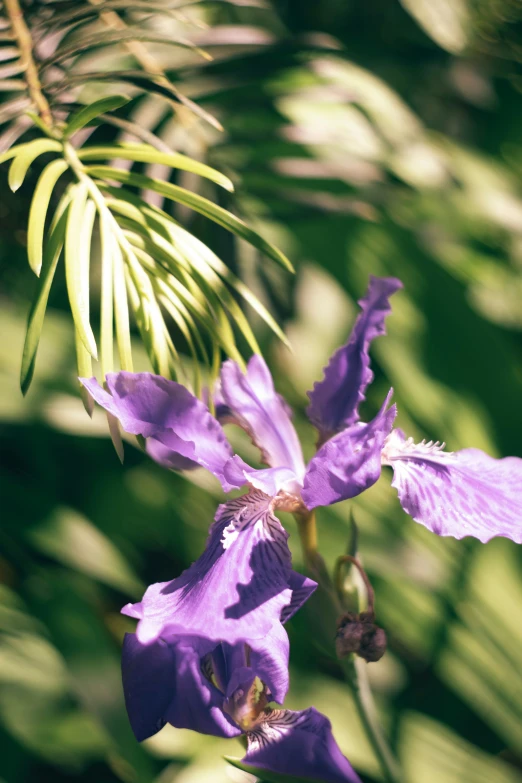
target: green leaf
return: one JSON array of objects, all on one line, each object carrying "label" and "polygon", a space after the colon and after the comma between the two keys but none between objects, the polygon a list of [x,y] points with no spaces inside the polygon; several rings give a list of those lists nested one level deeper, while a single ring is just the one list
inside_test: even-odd
[{"label": "green leaf", "polygon": [[71,508],[57,507],[48,518],[38,524],[29,531],[29,539],[40,551],[73,569],[83,573],[92,578],[124,592],[134,597],[139,597],[143,591],[143,585],[126,560],[110,540],[87,519]]},{"label": "green leaf", "polygon": [[183,236],[187,245],[192,246],[198,251],[201,258],[251,306],[270,328],[287,347],[290,347],[288,339],[273,317],[261,302],[243,282],[238,278],[234,274],[219,257],[214,254],[205,244],[180,226],[176,225],[171,229],[178,237]]},{"label": "green leaf", "polygon": [[24,148],[25,148],[27,143],[24,143],[19,145],[13,146],[1,154],[0,155],[0,164],[12,159]]},{"label": "green leaf", "polygon": [[231,180],[220,172],[202,163],[187,156],[177,153],[168,153],[162,152],[146,144],[132,143],[121,145],[93,147],[85,148],[79,151],[78,156],[82,161],[117,158],[152,164],[159,163],[175,168],[195,173],[212,181],[231,192],[235,189]]},{"label": "green leaf", "polygon": [[23,395],[27,393],[33,376],[36,356],[49,295],[59,257],[63,247],[68,216],[68,203],[66,203],[63,212],[50,232],[50,236],[47,242],[44,253],[41,274],[38,281],[38,286],[29,315],[27,328],[23,351],[20,381],[21,388]]},{"label": "green leaf", "polygon": [[143,301],[139,291],[131,277],[130,271],[128,269],[127,280],[131,304],[135,313],[136,322],[154,370],[158,374],[170,379],[172,375],[171,355],[179,363],[179,356],[172,342],[155,298],[147,302],[148,308],[148,316],[145,322]]},{"label": "green leaf", "polygon": [[[114,369],[113,358],[114,339],[113,332],[113,294],[114,284],[113,258],[116,241],[110,230],[107,213],[102,212],[99,217],[101,248],[101,299],[100,332],[100,361],[103,378]],[[124,451],[118,419],[112,414],[107,411],[106,415],[110,436],[120,462],[124,462]]]},{"label": "green leaf", "polygon": [[133,366],[130,333],[129,315],[129,311],[126,287],[124,263],[122,254],[119,245],[115,243],[114,246],[113,265],[114,277],[114,314],[116,330],[116,337],[119,355],[121,369],[129,372],[133,372]]},{"label": "green leaf", "polygon": [[246,764],[239,759],[232,757],[224,756],[225,760],[234,767],[255,776],[260,779],[261,783],[322,783],[324,782],[313,778],[302,778],[278,773],[265,769]]},{"label": "green leaf", "polygon": [[87,125],[94,119],[100,115],[114,110],[121,107],[130,101],[130,97],[119,95],[102,98],[84,107],[71,115],[64,132],[64,138],[68,138],[82,128]]},{"label": "green leaf", "polygon": [[65,259],[66,281],[70,305],[76,329],[86,349],[92,357],[97,358],[97,350],[96,343],[89,320],[89,273],[91,237],[95,214],[95,205],[87,196],[87,188],[82,182],[76,188],[69,211],[67,224],[65,244]]},{"label": "green leaf", "polygon": [[291,263],[284,254],[250,228],[240,219],[231,213],[206,199],[183,188],[160,180],[106,166],[91,166],[86,169],[90,176],[100,178],[104,180],[112,180],[144,189],[150,189],[172,200],[187,206],[196,211],[244,239],[288,270],[294,271]]},{"label": "green leaf", "polygon": [[101,305],[100,328],[100,357],[102,376],[114,370],[113,358],[113,260],[115,240],[108,224],[108,216],[103,212],[99,218],[101,249]]},{"label": "green leaf", "polygon": [[27,248],[29,264],[34,273],[39,277],[42,264],[45,223],[49,204],[55,185],[59,178],[68,168],[66,161],[59,159],[50,163],[43,171],[38,181],[31,204],[28,221]]},{"label": "green leaf", "polygon": [[[75,343],[77,362],[78,378],[89,378],[93,377],[92,359],[83,342],[82,336],[77,328],[75,328]],[[88,415],[92,418],[94,407],[94,401],[88,390],[79,382],[79,389],[81,398],[85,409]]]},{"label": "green leaf", "polygon": [[43,122],[39,115],[32,111],[26,111],[26,116],[28,116],[32,121],[44,134],[50,138],[56,138],[56,132]]},{"label": "green leaf", "polygon": [[36,158],[45,153],[62,151],[62,145],[56,140],[47,138],[43,139],[38,139],[29,143],[20,145],[16,149],[14,159],[10,167],[8,177],[8,183],[11,190],[15,193],[22,184],[29,168]]},{"label": "green leaf", "polygon": [[186,309],[182,313],[181,308],[175,306],[171,298],[161,295],[161,290],[158,284],[157,289],[158,300],[169,314],[184,336],[193,360],[194,370],[194,392],[196,396],[200,396],[202,387],[202,383],[201,374],[197,352],[191,331],[187,324],[187,316],[189,315]]}]

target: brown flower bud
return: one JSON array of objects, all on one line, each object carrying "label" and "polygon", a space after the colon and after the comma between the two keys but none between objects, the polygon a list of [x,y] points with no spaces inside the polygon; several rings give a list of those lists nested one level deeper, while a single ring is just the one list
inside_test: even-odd
[{"label": "brown flower bud", "polygon": [[374,615],[370,612],[363,612],[359,614],[351,613],[344,614],[339,622],[336,640],[336,650],[338,658],[344,658],[353,652],[370,663],[380,660],[386,651],[386,633],[374,623]]}]

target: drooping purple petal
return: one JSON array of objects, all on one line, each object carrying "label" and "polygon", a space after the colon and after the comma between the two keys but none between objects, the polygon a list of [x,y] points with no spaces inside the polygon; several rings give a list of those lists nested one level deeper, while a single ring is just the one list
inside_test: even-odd
[{"label": "drooping purple petal", "polygon": [[295,712],[288,710],[272,710],[255,729],[247,734],[248,749],[242,762],[257,769],[265,769],[277,774],[287,775],[317,783],[361,783],[360,779],[340,750],[332,734],[330,720],[312,707],[301,712]]},{"label": "drooping purple petal", "polygon": [[221,426],[210,413],[205,405],[180,384],[149,373],[120,372],[107,375],[106,381],[110,394],[104,391],[94,378],[81,380],[97,402],[120,420],[124,430],[132,434],[139,434],[149,439],[148,450],[151,456],[162,464],[177,469],[199,465],[211,471],[221,482],[226,492],[237,485],[231,485],[225,480],[223,472],[225,463],[232,457],[233,453]]},{"label": "drooping purple petal", "polygon": [[388,409],[393,390],[391,390],[376,417],[369,424],[356,423],[327,441],[319,450],[309,463],[302,493],[303,500],[309,509],[332,504],[355,496],[372,486],[379,478],[381,471],[381,454],[385,440],[391,431],[396,414],[395,404]]},{"label": "drooping purple petal", "polygon": [[439,535],[450,536],[460,539],[466,536],[473,536],[485,543],[494,536],[507,537],[518,543],[522,543],[522,459],[515,457],[495,459],[478,449],[471,448],[451,453],[444,452],[437,444],[414,444],[411,438],[406,440],[403,432],[397,429],[393,431],[386,444],[383,454],[383,463],[390,465],[394,471],[393,485],[397,490],[402,508],[418,522]]},{"label": "drooping purple petal", "polygon": [[276,393],[270,372],[262,357],[255,355],[248,362],[246,375],[235,362],[228,360],[223,365],[221,373],[221,391],[222,401],[237,423],[244,428],[261,451],[263,461],[271,467],[285,467],[293,470],[298,480],[302,480],[305,468],[300,444],[291,420],[290,409],[280,395]]},{"label": "drooping purple petal", "polygon": [[184,637],[174,638],[168,641],[161,639],[149,645],[140,644],[135,634],[126,634],[122,652],[122,677],[126,706],[131,726],[139,742],[158,732],[167,722],[178,728],[186,728],[203,733],[223,737],[232,737],[240,734],[240,730],[222,710],[223,694],[204,676],[201,664],[203,653],[210,645],[201,639]]},{"label": "drooping purple petal", "polygon": [[[137,635],[140,642],[148,644],[160,637],[177,635],[198,636],[216,644],[223,642],[233,645],[240,642],[248,644],[255,654],[272,656],[273,661],[267,665],[280,669],[283,664],[278,659],[284,652],[274,627],[278,625],[285,609],[303,602],[317,585],[293,572],[287,542],[288,535],[271,511],[272,498],[254,489],[247,494],[220,506],[203,555],[179,577],[168,583],[159,583],[149,587],[140,603],[125,607],[123,612],[138,619]],[[275,644],[266,648],[267,637],[275,633]],[[271,687],[278,688],[274,680]]]},{"label": "drooping purple petal", "polygon": [[312,391],[308,394],[310,401],[307,411],[310,420],[319,430],[322,442],[332,435],[350,426],[359,420],[358,407],[365,398],[366,389],[373,379],[373,373],[370,367],[369,348],[373,339],[385,333],[385,318],[391,311],[389,297],[403,285],[396,278],[378,278],[370,276],[368,289],[364,298],[358,302],[362,310],[357,319],[348,342],[333,354],[324,372],[323,380],[315,384]]},{"label": "drooping purple petal", "polygon": [[150,646],[141,645],[134,634],[127,633],[124,639],[122,651],[122,677],[126,706],[132,729],[138,741],[146,739],[161,729],[166,723],[165,714],[169,704],[175,694],[175,656],[172,649],[160,639]]}]

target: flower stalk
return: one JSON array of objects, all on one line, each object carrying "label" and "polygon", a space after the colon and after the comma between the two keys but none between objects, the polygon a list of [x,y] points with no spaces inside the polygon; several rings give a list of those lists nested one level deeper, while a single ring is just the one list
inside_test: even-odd
[{"label": "flower stalk", "polygon": [[366,661],[356,655],[352,655],[340,662],[344,674],[352,689],[357,710],[368,739],[381,766],[386,783],[401,783],[402,778],[399,766],[390,749],[381,727],[370,686],[369,681]]},{"label": "flower stalk", "polygon": [[5,0],[5,9],[10,22],[13,33],[20,51],[20,60],[24,70],[24,76],[30,96],[43,123],[49,128],[53,128],[53,118],[49,104],[43,92],[36,64],[33,57],[33,41],[18,0]]}]

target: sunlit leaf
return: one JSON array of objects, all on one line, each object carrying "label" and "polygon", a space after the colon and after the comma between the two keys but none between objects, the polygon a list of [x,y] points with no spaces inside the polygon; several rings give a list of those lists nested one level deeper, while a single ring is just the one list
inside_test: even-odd
[{"label": "sunlit leaf", "polygon": [[106,166],[92,166],[87,169],[91,176],[107,180],[112,180],[144,189],[150,189],[172,200],[191,208],[244,239],[287,269],[294,271],[291,263],[284,254],[250,228],[240,219],[231,213],[206,199],[181,187],[156,179]]},{"label": "sunlit leaf", "polygon": [[[75,337],[75,344],[77,368],[78,378],[89,378],[93,376],[92,356],[86,348],[79,330],[76,327],[74,331]],[[80,382],[79,390],[83,405],[88,415],[92,417],[94,409],[94,401],[88,390]]]},{"label": "sunlit leaf", "polygon": [[45,138],[36,140],[19,146],[9,151],[10,153],[14,151],[14,155],[8,155],[14,158],[9,170],[8,179],[9,188],[15,193],[22,184],[29,168],[36,158],[43,154],[51,152],[61,152],[62,146],[59,142],[52,139]]},{"label": "sunlit leaf", "polygon": [[86,185],[82,183],[75,190],[68,216],[65,245],[65,263],[67,287],[70,305],[76,329],[86,349],[92,357],[97,358],[97,350],[96,343],[89,319],[89,275],[91,234],[95,215],[95,208],[93,202],[88,198]]},{"label": "sunlit leaf", "polygon": [[50,200],[56,184],[59,178],[68,168],[66,161],[60,159],[52,162],[45,168],[40,177],[34,192],[29,213],[27,237],[27,248],[29,264],[37,276],[39,276],[42,264],[44,235],[46,218]]},{"label": "sunlit leaf", "polygon": [[115,243],[113,251],[114,293],[114,314],[116,330],[116,337],[119,355],[121,370],[133,372],[133,367],[130,333],[129,312],[123,259],[120,247]]},{"label": "sunlit leaf", "polygon": [[94,102],[72,114],[68,121],[64,134],[65,139],[69,137],[88,124],[98,116],[107,112],[113,111],[129,102],[130,98],[126,96],[117,95],[106,97]]},{"label": "sunlit leaf", "polygon": [[234,191],[234,186],[230,179],[221,173],[207,165],[184,155],[176,153],[165,153],[153,148],[148,145],[128,143],[124,145],[85,148],[79,151],[78,155],[82,161],[87,161],[101,159],[112,159],[117,158],[147,163],[159,163],[171,167],[191,172],[211,180],[229,191]]},{"label": "sunlit leaf", "polygon": [[43,260],[41,274],[38,281],[37,289],[29,315],[26,335],[23,350],[20,380],[21,389],[23,394],[27,393],[33,376],[36,356],[49,295],[60,254],[65,240],[66,227],[68,218],[68,204],[65,200],[64,210],[53,229],[51,229],[49,238],[46,244]]}]

